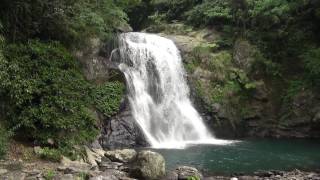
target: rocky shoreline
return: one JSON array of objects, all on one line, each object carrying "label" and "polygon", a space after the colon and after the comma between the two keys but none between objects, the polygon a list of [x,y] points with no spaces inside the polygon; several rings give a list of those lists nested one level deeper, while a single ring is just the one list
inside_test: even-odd
[{"label": "rocky shoreline", "polygon": [[[213,176],[207,177],[202,175],[196,168],[185,166],[180,166],[173,170],[165,170],[165,159],[158,153],[147,150],[137,151],[133,149],[126,149],[109,151],[105,151],[101,149],[94,149],[85,147],[86,157],[76,161],[72,161],[65,157],[62,158],[60,163],[42,161],[32,162],[24,162],[21,160],[12,160],[0,161],[0,180],[71,180],[75,179],[83,180],[87,179],[94,180],[132,180],[136,179],[141,180],[157,179],[162,180],[196,180],[200,179],[207,180],[294,180],[320,180],[320,172],[307,172],[296,170],[287,172],[283,171],[261,171],[257,172],[252,175],[237,174],[230,176]],[[38,146],[35,150],[40,151]]]}]

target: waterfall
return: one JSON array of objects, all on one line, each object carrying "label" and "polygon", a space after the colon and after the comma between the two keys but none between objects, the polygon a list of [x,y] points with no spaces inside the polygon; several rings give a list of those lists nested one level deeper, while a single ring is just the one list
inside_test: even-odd
[{"label": "waterfall", "polygon": [[171,40],[153,34],[137,33],[122,33],[119,38],[120,61],[119,68],[124,74],[127,82],[128,96],[133,116],[143,131],[147,139],[153,148],[183,148],[188,144],[196,144],[200,143],[211,144],[225,144],[230,142],[228,141],[215,139],[205,126],[199,114],[193,106],[189,98],[189,89],[185,78],[186,74],[182,62],[179,50]]}]

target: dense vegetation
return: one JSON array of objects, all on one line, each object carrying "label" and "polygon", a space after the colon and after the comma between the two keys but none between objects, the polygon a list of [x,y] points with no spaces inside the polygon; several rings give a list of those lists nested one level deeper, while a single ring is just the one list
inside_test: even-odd
[{"label": "dense vegetation", "polygon": [[136,8],[152,9],[144,12],[150,12],[144,19],[137,15],[133,15],[131,21],[140,24],[137,28],[145,28],[153,24],[159,25],[176,21],[183,22],[196,28],[212,27],[227,34],[228,38],[234,41],[240,37],[250,40],[253,44],[257,46],[262,53],[261,56],[264,58],[263,65],[265,69],[272,68],[276,70],[274,67],[281,66],[281,75],[285,75],[286,71],[292,66],[285,66],[289,63],[298,64],[306,75],[305,80],[312,80],[313,85],[320,85],[314,80],[319,78],[315,69],[319,69],[319,58],[317,58],[320,37],[318,33],[320,26],[319,22],[320,18],[320,1],[312,0],[230,0],[175,0],[171,1],[163,0],[150,1],[146,0]]},{"label": "dense vegetation", "polygon": [[1,62],[0,71],[0,82],[2,98],[7,104],[5,111],[8,122],[7,126],[14,130],[17,129],[27,138],[37,139],[42,144],[46,144],[48,139],[52,139],[59,146],[66,146],[66,142],[85,142],[95,137],[94,119],[90,115],[87,109],[88,100],[90,89],[90,85],[86,81],[77,67],[77,62],[60,44],[52,42],[50,43],[41,43],[38,41],[30,41],[25,44],[12,44],[7,46],[4,50],[5,60]]},{"label": "dense vegetation", "polygon": [[[107,117],[114,115],[118,110],[124,88],[123,84],[116,82],[110,82],[97,86],[84,78],[81,72],[81,66],[73,55],[76,50],[85,49],[90,38],[108,39],[121,29],[128,29],[130,24],[135,30],[150,29],[164,29],[168,23],[179,22],[185,24],[187,28],[183,27],[184,31],[205,28],[213,28],[223,33],[222,38],[218,41],[196,48],[193,52],[191,61],[186,66],[189,71],[193,71],[197,67],[201,67],[206,70],[219,72],[220,77],[216,77],[218,83],[210,84],[208,92],[211,96],[206,103],[210,105],[220,101],[230,94],[225,90],[246,93],[259,84],[258,80],[262,77],[266,79],[280,81],[287,86],[285,91],[286,99],[301,89],[311,89],[316,92],[320,87],[320,34],[320,1],[316,0],[98,0],[70,0],[1,0],[0,13],[0,157],[4,154],[8,137],[14,138],[23,137],[38,144],[60,148],[71,147],[76,144],[82,144],[94,139],[97,132],[97,121],[91,113],[95,108]],[[239,39],[245,39],[254,45],[254,52],[255,64],[245,72],[238,67],[231,67],[233,57],[230,50]],[[199,93],[205,93],[200,82],[197,87]],[[240,103],[233,98],[235,104]]]},{"label": "dense vegetation", "polygon": [[[57,148],[68,152],[74,145],[87,143],[94,139],[98,132],[98,122],[93,113],[96,107],[108,117],[118,110],[123,91],[123,85],[116,82],[108,82],[105,88],[96,85],[87,81],[82,74],[80,64],[73,55],[75,51],[86,47],[90,38],[108,39],[120,29],[128,28],[127,15],[123,10],[139,2],[133,1],[112,1],[108,0],[96,1],[81,0],[77,1],[45,0],[47,1],[2,0],[0,8],[0,95],[0,157],[4,154],[9,137],[26,140],[41,145]],[[57,154],[55,150],[47,149],[48,154]],[[103,98],[97,102],[97,98]],[[112,88],[116,88],[114,93]]]}]

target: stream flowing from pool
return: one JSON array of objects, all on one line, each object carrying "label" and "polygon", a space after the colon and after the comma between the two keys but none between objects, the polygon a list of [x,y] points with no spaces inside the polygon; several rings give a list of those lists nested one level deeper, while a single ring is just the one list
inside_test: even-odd
[{"label": "stream flowing from pool", "polygon": [[232,141],[221,140],[217,139],[208,131],[199,114],[193,106],[189,97],[189,88],[185,78],[186,74],[184,69],[179,51],[174,43],[170,40],[160,36],[151,34],[133,32],[120,34],[119,41],[120,61],[119,68],[124,74],[127,82],[128,94],[130,105],[134,118],[143,131],[147,139],[153,148],[183,148],[188,144],[230,144]]}]

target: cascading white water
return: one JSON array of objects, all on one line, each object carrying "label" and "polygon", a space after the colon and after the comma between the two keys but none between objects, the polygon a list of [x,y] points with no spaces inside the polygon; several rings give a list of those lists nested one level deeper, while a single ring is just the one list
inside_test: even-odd
[{"label": "cascading white water", "polygon": [[133,115],[135,119],[142,129],[153,148],[183,148],[188,144],[202,143],[209,144],[225,144],[230,142],[228,141],[215,139],[207,129],[204,124],[200,116],[193,106],[189,98],[189,89],[185,79],[185,75],[179,50],[171,40],[153,34],[137,33],[125,33],[120,35],[119,39],[120,61],[119,69],[125,74],[129,93],[129,100]]}]

